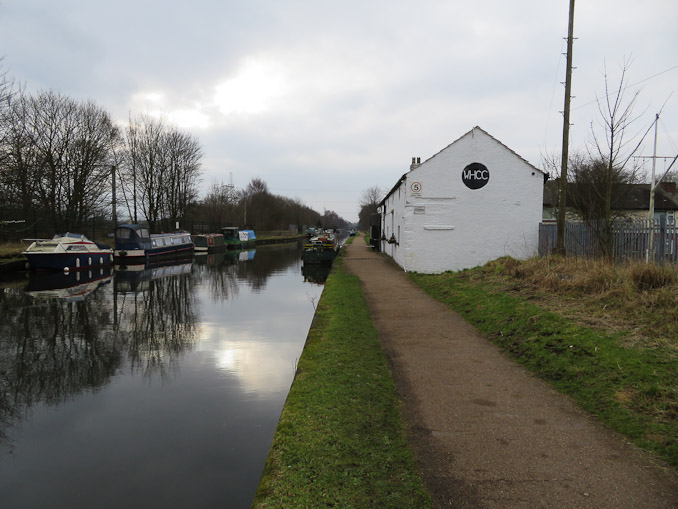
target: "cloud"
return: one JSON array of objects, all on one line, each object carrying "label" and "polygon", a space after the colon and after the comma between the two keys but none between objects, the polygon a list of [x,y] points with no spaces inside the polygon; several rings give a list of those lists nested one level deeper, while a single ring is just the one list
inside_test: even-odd
[{"label": "cloud", "polygon": [[[559,147],[562,129],[564,58],[568,2],[481,0],[472,3],[426,0],[420,2],[300,0],[251,2],[203,0],[169,6],[166,2],[121,0],[114,6],[100,1],[34,1],[0,3],[0,44],[16,77],[31,87],[50,88],[71,96],[93,98],[123,123],[132,114],[153,111],[192,131],[203,143],[205,180],[227,180],[230,172],[240,187],[257,175],[267,181],[272,190],[298,195],[318,208],[319,196],[344,217],[356,219],[360,191],[375,184],[388,189],[407,170],[411,156],[429,157],[478,124],[534,164],[539,164],[541,152]],[[671,25],[678,17],[678,3],[672,0],[600,0],[576,5],[572,129],[572,148],[585,144],[592,121],[599,115],[594,100],[602,91],[604,62],[611,71],[630,54],[635,60],[628,74],[631,82],[642,81],[638,110],[649,123],[675,87],[678,69],[644,80],[677,65],[678,36]],[[664,121],[670,131],[678,134],[678,96],[673,95],[664,110]]]}]

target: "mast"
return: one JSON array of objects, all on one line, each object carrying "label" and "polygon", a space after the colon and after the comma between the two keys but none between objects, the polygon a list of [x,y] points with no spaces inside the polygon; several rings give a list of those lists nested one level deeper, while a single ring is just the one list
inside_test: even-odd
[{"label": "mast", "polygon": [[563,124],[562,152],[561,159],[561,168],[557,225],[557,244],[555,252],[562,255],[566,254],[564,237],[565,236],[566,203],[567,181],[568,151],[569,141],[570,113],[572,70],[573,31],[574,19],[574,8],[575,0],[570,0],[568,32],[567,45],[567,60],[565,90],[564,107],[563,115],[564,119]]},{"label": "mast", "polygon": [[116,166],[112,164],[111,168],[112,188],[112,217],[114,225],[114,228],[117,228],[118,223],[117,220],[117,211],[116,188]]}]

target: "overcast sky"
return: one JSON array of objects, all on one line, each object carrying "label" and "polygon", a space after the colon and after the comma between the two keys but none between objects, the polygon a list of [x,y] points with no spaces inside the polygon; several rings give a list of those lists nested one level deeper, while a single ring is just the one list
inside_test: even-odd
[{"label": "overcast sky", "polygon": [[[349,220],[357,220],[360,192],[376,184],[386,192],[408,168],[413,155],[426,160],[477,125],[539,168],[543,153],[560,153],[568,12],[569,0],[421,0],[415,1],[393,0],[193,0],[185,3],[162,0],[0,0],[0,53],[12,76],[30,91],[50,89],[77,99],[93,99],[124,126],[130,114],[162,114],[199,139],[204,151],[202,192],[213,182],[228,183],[230,172],[236,187],[244,187],[254,176],[264,179],[273,193],[300,199],[321,213],[327,207]],[[595,97],[603,97],[605,67],[613,85],[618,85],[622,63],[629,59],[627,98],[639,89],[637,131],[647,130],[662,105],[658,155],[678,154],[678,2],[674,0],[578,0],[575,10],[575,32],[571,151],[583,148],[590,136],[590,124],[600,120]],[[641,153],[651,155],[653,145],[649,139]]]}]

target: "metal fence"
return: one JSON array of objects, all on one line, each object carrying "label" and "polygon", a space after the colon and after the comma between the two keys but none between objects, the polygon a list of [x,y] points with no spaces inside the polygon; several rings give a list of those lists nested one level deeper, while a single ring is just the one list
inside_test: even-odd
[{"label": "metal fence", "polygon": [[[647,219],[636,219],[619,224],[614,227],[612,233],[613,255],[615,260],[619,262],[630,260],[645,260],[650,251],[650,240],[652,228],[654,232],[654,240],[653,259],[656,263],[663,264],[667,263],[674,264],[678,263],[678,229],[675,224],[667,224],[665,217],[660,217],[659,221],[652,222]],[[589,226],[584,223],[566,222],[565,227],[565,243],[566,253],[571,256],[584,257],[596,257],[602,255],[599,235]],[[557,244],[557,223],[541,223],[539,233],[539,255],[544,256],[552,253]]]},{"label": "metal fence", "polygon": [[[18,242],[23,239],[34,238],[51,238],[57,233],[65,233],[65,231],[56,232],[50,225],[48,221],[40,218],[28,221],[24,220],[0,220],[0,242]],[[113,232],[114,227],[112,221],[101,218],[91,218],[76,229],[70,231],[85,234],[88,238],[101,240]]]}]

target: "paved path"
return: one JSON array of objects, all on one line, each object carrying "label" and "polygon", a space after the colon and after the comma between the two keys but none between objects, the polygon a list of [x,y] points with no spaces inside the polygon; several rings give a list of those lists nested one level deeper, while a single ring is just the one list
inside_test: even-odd
[{"label": "paved path", "polygon": [[412,446],[436,507],[673,508],[678,508],[678,477],[672,471],[654,463],[646,454],[603,426],[549,386],[533,377],[447,307],[426,295],[386,256],[371,252],[360,237],[346,248],[345,269],[359,277],[376,327],[390,362],[399,395],[402,400]]}]

